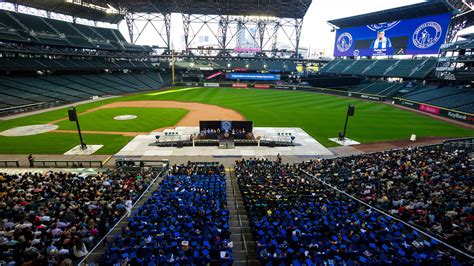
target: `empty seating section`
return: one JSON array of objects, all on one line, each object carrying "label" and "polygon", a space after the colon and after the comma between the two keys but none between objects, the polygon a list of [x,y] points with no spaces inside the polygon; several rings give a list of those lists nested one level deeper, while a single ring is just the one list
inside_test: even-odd
[{"label": "empty seating section", "polygon": [[65,59],[50,59],[42,57],[34,58],[24,58],[11,57],[7,58],[0,58],[0,70],[14,71],[17,70],[78,70],[101,69],[144,69],[153,68],[150,62],[139,61],[119,60],[113,62],[105,60],[93,59],[95,60]]},{"label": "empty seating section", "polygon": [[95,74],[73,75],[58,75],[31,77],[0,77],[0,109],[5,108],[27,105],[37,103],[62,103],[82,101],[90,98],[93,96],[101,96],[115,94],[133,93],[153,89],[157,89],[164,84],[157,79],[150,78],[160,75],[157,73],[114,73],[112,74]]},{"label": "empty seating section", "polygon": [[472,114],[474,113],[474,89],[468,89],[448,87],[419,86],[418,86],[416,90],[401,96],[400,98],[413,101],[441,107],[443,108],[452,109]]},{"label": "empty seating section", "polygon": [[350,75],[361,75],[365,76],[388,77],[417,78],[425,78],[433,72],[436,66],[436,58],[428,58],[426,59],[406,59],[402,60],[394,59],[382,59],[378,60],[362,59],[361,60],[349,59],[345,60],[337,59],[330,62],[319,71],[322,73],[326,73]]},{"label": "empty seating section", "polygon": [[406,84],[402,83],[398,83],[380,82],[373,82],[369,83],[367,83],[352,87],[347,89],[354,92],[362,93],[379,95],[389,97],[394,95]]},{"label": "empty seating section", "polygon": [[462,112],[473,114],[474,114],[474,103],[470,103],[472,104],[465,105],[457,108],[457,110],[461,111]]},{"label": "empty seating section", "polygon": [[126,40],[117,29],[112,29],[102,28],[62,21],[15,12],[0,10],[0,40],[5,40],[44,44],[62,46],[68,46],[84,48],[92,48],[118,50],[143,51],[151,51],[150,47],[127,44]]},{"label": "empty seating section", "polygon": [[175,64],[175,67],[180,68],[195,68],[193,69],[207,68],[211,67],[215,70],[233,69],[237,68],[244,69],[260,71],[263,69],[266,69],[270,71],[277,71],[288,72],[295,71],[297,66],[296,62],[291,62],[283,60],[273,59],[241,59],[241,58],[233,60],[225,59],[219,59],[214,59],[207,60],[191,59],[185,59],[181,61],[177,61]]}]

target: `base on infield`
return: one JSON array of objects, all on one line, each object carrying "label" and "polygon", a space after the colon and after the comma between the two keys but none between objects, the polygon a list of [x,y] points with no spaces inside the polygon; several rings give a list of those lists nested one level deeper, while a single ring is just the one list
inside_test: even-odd
[{"label": "base on infield", "polygon": [[82,146],[78,145],[73,148],[65,153],[63,154],[66,155],[90,155],[94,153],[98,150],[104,146],[102,145],[87,145],[87,147],[85,150],[81,149],[81,147]]},{"label": "base on infield", "polygon": [[342,141],[337,138],[329,138],[329,140],[334,142],[340,145],[344,146],[348,146],[360,144],[361,143],[354,140],[347,138],[346,138]]}]

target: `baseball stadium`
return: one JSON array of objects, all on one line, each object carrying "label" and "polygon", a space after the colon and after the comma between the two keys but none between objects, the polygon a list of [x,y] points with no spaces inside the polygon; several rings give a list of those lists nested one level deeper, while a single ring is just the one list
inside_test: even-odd
[{"label": "baseball stadium", "polygon": [[472,265],[474,261],[474,8],[473,0],[394,1],[298,0],[0,0],[0,265],[445,265]]}]

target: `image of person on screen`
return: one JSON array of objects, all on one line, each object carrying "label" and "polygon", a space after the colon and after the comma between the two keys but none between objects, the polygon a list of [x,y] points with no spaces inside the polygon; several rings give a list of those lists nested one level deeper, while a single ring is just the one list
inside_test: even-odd
[{"label": "image of person on screen", "polygon": [[385,31],[383,30],[381,30],[377,32],[377,39],[374,40],[371,45],[371,49],[378,50],[391,48],[392,46],[391,42],[389,38],[385,37]]}]

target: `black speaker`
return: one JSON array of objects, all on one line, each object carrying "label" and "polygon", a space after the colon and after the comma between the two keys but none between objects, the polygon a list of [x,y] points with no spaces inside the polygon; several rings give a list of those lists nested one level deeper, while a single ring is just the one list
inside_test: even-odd
[{"label": "black speaker", "polygon": [[77,114],[75,109],[69,109],[68,111],[69,121],[77,121]]},{"label": "black speaker", "polygon": [[355,112],[355,106],[353,105],[349,105],[348,108],[348,116],[354,116]]},{"label": "black speaker", "polygon": [[276,145],[275,141],[270,141],[269,143],[269,147],[270,147],[274,148]]}]

